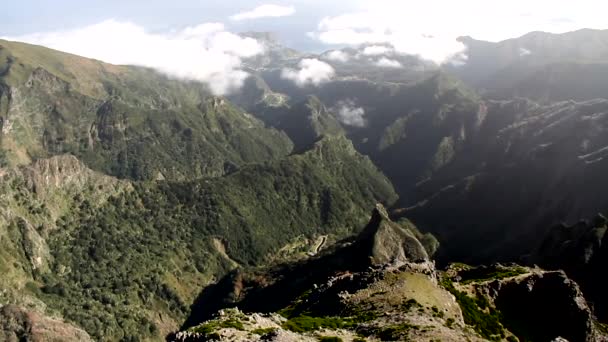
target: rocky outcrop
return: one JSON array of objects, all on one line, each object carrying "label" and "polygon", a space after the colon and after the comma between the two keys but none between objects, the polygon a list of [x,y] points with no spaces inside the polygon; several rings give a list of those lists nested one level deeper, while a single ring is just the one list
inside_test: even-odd
[{"label": "rocky outcrop", "polygon": [[602,214],[598,214],[593,220],[588,220],[580,221],[573,225],[560,224],[550,229],[547,235],[533,257],[533,261],[549,268],[561,268],[565,269],[569,272],[576,272],[576,269],[588,265],[601,254],[601,251],[606,248],[603,242],[605,239],[608,221]]},{"label": "rocky outcrop", "polygon": [[90,169],[74,156],[70,155],[61,155],[45,159],[41,159],[35,162],[31,165],[22,169],[22,173],[29,188],[41,197],[54,190],[60,189],[84,187],[88,183],[104,183],[108,184],[115,183],[127,184],[127,182],[121,182],[112,177],[95,172]]},{"label": "rocky outcrop", "polygon": [[92,340],[88,334],[83,330],[57,319],[42,315],[36,312],[27,311],[17,306],[11,305],[6,305],[0,308],[0,340],[10,342],[28,341],[33,342],[46,342],[50,341],[75,342],[87,342]]},{"label": "rocky outcrop", "polygon": [[[438,285],[435,267],[422,245],[408,228],[390,220],[384,207],[378,203],[372,213],[370,221],[361,234],[321,251],[319,255],[303,261],[255,271],[236,270],[215,285],[205,288],[192,308],[193,314],[178,333],[168,339],[178,341],[203,341],[212,337],[228,341],[252,341],[263,340],[286,341],[312,341],[321,336],[336,336],[349,341],[357,335],[393,340],[438,338],[444,340],[478,340],[478,336],[464,328],[462,315],[453,297]],[[324,322],[308,331],[298,329],[301,320],[334,321],[334,326],[323,327]],[[223,309],[236,307],[243,311],[227,318]],[[264,317],[265,326],[259,324],[259,317]]]},{"label": "rocky outcrop", "polygon": [[608,282],[602,275],[608,262],[608,221],[604,215],[599,214],[590,220],[583,220],[573,225],[560,224],[551,228],[535,254],[531,257],[531,261],[548,269],[562,269],[573,279],[579,283],[586,297],[593,305],[595,313],[601,321],[606,321],[608,317],[608,297],[605,290]]},{"label": "rocky outcrop", "polygon": [[557,271],[533,274],[523,279],[504,282],[498,281],[491,285],[496,292],[495,302],[497,307],[503,315],[507,326],[511,330],[518,336],[526,336],[531,340],[546,341],[561,337],[573,342],[576,341],[595,342],[608,340],[597,331],[592,313],[580,289],[576,283],[567,277],[565,273]]},{"label": "rocky outcrop", "polygon": [[359,237],[358,244],[362,247],[361,251],[368,254],[371,266],[389,265],[398,267],[410,262],[424,262],[429,260],[428,255],[423,246],[413,233],[400,225],[391,221],[386,210],[382,205],[378,204],[373,211],[370,222]]},{"label": "rocky outcrop", "polygon": [[500,315],[500,323],[507,329],[521,340],[540,341],[552,341],[558,338],[562,338],[572,342],[587,342],[608,341],[608,336],[600,329],[597,321],[579,286],[562,271],[545,271],[541,269],[530,269],[522,267],[496,265],[493,267],[468,269],[460,272],[458,278],[462,281],[455,287],[474,293],[478,296],[478,304],[487,301]]}]

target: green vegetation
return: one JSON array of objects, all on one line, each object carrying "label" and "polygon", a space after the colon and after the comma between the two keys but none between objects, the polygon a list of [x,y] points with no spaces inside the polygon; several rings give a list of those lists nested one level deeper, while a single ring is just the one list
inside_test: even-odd
[{"label": "green vegetation", "polygon": [[307,292],[298,298],[293,304],[282,310],[278,313],[289,319],[283,324],[283,328],[289,330],[300,333],[314,331],[325,328],[330,329],[356,329],[362,323],[372,321],[378,318],[378,313],[372,310],[365,310],[358,308],[350,308],[345,311],[344,315],[339,317],[335,316],[318,316],[314,313],[309,311],[301,311],[305,308],[302,304],[310,292]]},{"label": "green vegetation", "polygon": [[379,327],[369,328],[362,330],[362,334],[366,336],[374,336],[378,338],[383,341],[397,341],[404,340],[404,336],[406,336],[410,330],[416,330],[420,327],[406,323],[400,323],[402,324],[391,325]]},{"label": "green vegetation", "polygon": [[322,336],[320,337],[319,338],[319,342],[342,342],[344,341],[340,338],[335,336]]},{"label": "green vegetation", "polygon": [[[396,197],[390,184],[367,158],[357,154],[348,140],[342,137],[328,137],[315,145],[311,151],[278,161],[248,166],[225,177],[184,182],[150,182],[124,183],[128,191],[99,190],[108,180],[74,185],[68,193],[48,191],[49,202],[39,201],[22,180],[0,184],[0,192],[14,194],[15,198],[7,197],[7,204],[40,231],[48,225],[57,229],[47,229],[44,242],[49,247],[48,268],[33,269],[30,265],[30,254],[39,250],[27,246],[29,226],[16,221],[9,226],[11,244],[0,250],[0,256],[11,272],[24,269],[18,276],[26,280],[32,276],[38,285],[28,287],[30,293],[39,297],[53,310],[82,327],[96,340],[125,340],[158,336],[158,314],[180,321],[184,320],[199,291],[214,278],[224,275],[235,266],[216,245],[220,240],[229,258],[244,266],[260,265],[271,255],[298,236],[311,237],[321,235],[345,236],[364,226],[370,209],[378,201],[391,202]],[[108,201],[97,199],[97,193],[109,196]],[[50,213],[60,213],[56,222]]]},{"label": "green vegetation", "polygon": [[[291,152],[292,145],[285,134],[265,127],[263,123],[221,98],[211,96],[203,84],[170,79],[149,69],[125,66],[114,66],[27,44],[0,41],[0,70],[5,70],[0,76],[0,85],[18,91],[23,101],[17,106],[8,107],[12,115],[11,129],[1,138],[14,149],[6,158],[15,164],[27,162],[30,155],[34,160],[60,154],[73,154],[92,168],[118,177],[137,180],[164,179],[178,180],[220,176],[235,171],[239,166],[281,158]],[[0,88],[0,107],[4,104]]]},{"label": "green vegetation", "polygon": [[442,318],[445,316],[444,312],[439,310],[436,306],[433,306],[431,309],[433,317]]},{"label": "green vegetation", "polygon": [[414,308],[422,308],[421,306],[415,299],[411,298],[404,302],[401,307],[404,311],[408,311]]},{"label": "green vegetation", "polygon": [[397,223],[405,228],[411,232],[420,242],[424,247],[428,255],[432,258],[439,248],[440,244],[436,237],[430,233],[422,233],[411,221],[406,218],[402,218],[397,221]]},{"label": "green vegetation", "polygon": [[274,328],[259,328],[253,330],[252,333],[257,335],[264,336],[272,334],[278,329]]},{"label": "green vegetation", "polygon": [[212,321],[202,324],[191,329],[192,333],[193,332],[199,333],[203,335],[208,335],[215,332],[219,329],[235,329],[243,331],[245,329],[242,322],[235,318],[229,318],[231,319],[220,321]]},{"label": "green vegetation", "polygon": [[460,272],[459,274],[462,278],[462,282],[466,284],[467,283],[475,282],[479,281],[496,280],[517,276],[528,272],[526,268],[517,266],[519,267],[481,267],[473,268]]},{"label": "green vegetation", "polygon": [[355,329],[362,323],[371,321],[377,318],[377,313],[370,311],[363,312],[360,312],[355,315],[349,316],[340,316],[342,317],[331,316],[317,317],[308,312],[297,316],[291,317],[283,324],[283,328],[289,330],[300,333],[314,331],[325,328],[330,329]]},{"label": "green vegetation", "polygon": [[454,319],[450,317],[450,319],[449,317],[446,321],[446,326],[449,328],[451,328],[453,325],[455,321]]},{"label": "green vegetation", "polygon": [[353,328],[357,323],[348,318],[336,317],[313,317],[305,315],[295,317],[291,318],[282,325],[284,329],[299,333],[302,333],[314,331],[322,329],[333,329],[331,330]]},{"label": "green vegetation", "polygon": [[444,278],[441,285],[454,295],[462,311],[465,323],[471,326],[483,337],[490,340],[499,340],[505,337],[505,330],[501,322],[501,315],[496,309],[488,306],[487,300],[481,296],[477,298],[472,298],[465,293],[457,290],[449,279]]},{"label": "green vegetation", "polygon": [[[295,105],[286,112],[284,110],[278,111],[279,116],[275,118],[269,117],[265,112],[266,120],[276,123],[276,128],[285,132],[294,143],[294,148],[296,151],[310,146],[323,135],[339,135],[343,133],[343,129],[334,115],[328,111],[324,105],[318,98],[311,96],[306,100]],[[280,118],[283,116],[289,116],[288,120]]]}]

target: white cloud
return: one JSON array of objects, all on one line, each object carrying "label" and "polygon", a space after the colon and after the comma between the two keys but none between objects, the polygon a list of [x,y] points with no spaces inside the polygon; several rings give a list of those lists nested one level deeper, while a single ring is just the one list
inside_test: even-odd
[{"label": "white cloud", "polygon": [[373,46],[368,46],[364,48],[362,54],[366,56],[375,56],[387,54],[387,53],[392,51],[392,49],[386,46],[376,45],[371,45]]},{"label": "white cloud", "polygon": [[584,27],[607,28],[605,18],[598,14],[608,12],[608,3],[595,0],[561,1],[537,0],[539,1],[517,0],[502,2],[479,0],[455,1],[436,0],[416,1],[390,0],[360,0],[355,11],[325,18],[321,20],[314,35],[319,40],[328,44],[348,45],[369,44],[391,44],[398,53],[418,55],[424,58],[441,63],[464,51],[464,46],[455,40],[458,36],[469,35],[478,39],[497,41],[520,36],[528,32],[538,30],[558,33],[579,29]]},{"label": "white cloud", "polygon": [[337,110],[338,120],[344,124],[355,127],[363,127],[366,125],[366,121],[364,117],[366,111],[361,107],[356,106],[354,100],[346,100],[338,102],[337,106]]},{"label": "white cloud", "polygon": [[532,54],[531,50],[525,48],[521,48],[520,47],[519,52],[520,57],[522,57]]},{"label": "white cloud", "polygon": [[329,60],[344,63],[349,61],[351,57],[349,53],[339,50],[334,50],[329,52],[324,56],[324,57]]},{"label": "white cloud", "polygon": [[265,4],[257,7],[252,10],[238,13],[230,17],[231,20],[236,21],[264,18],[271,18],[291,16],[291,15],[295,14],[295,8],[292,6],[285,6],[270,4]]},{"label": "white cloud", "polygon": [[241,87],[248,74],[240,69],[241,59],[254,56],[263,52],[263,46],[254,39],[241,37],[226,31],[222,23],[208,23],[190,27],[169,33],[151,33],[133,23],[108,20],[100,23],[68,31],[31,34],[7,39],[32,43],[114,64],[143,66],[153,68],[170,76],[182,79],[206,82],[214,94],[221,95]]},{"label": "white cloud", "polygon": [[[382,16],[375,18],[373,14],[359,13],[355,14],[348,14],[336,17],[326,18],[321,21],[316,37],[321,41],[328,44],[343,44],[356,45],[370,43],[380,43],[391,44],[397,53],[419,55],[426,59],[441,63],[464,50],[464,45],[456,40],[454,36],[447,37],[430,35],[426,35],[419,31],[413,31],[408,28],[404,28],[400,19],[395,22],[385,22]],[[390,50],[385,47],[380,46],[376,47],[368,47],[368,54],[383,54]]]},{"label": "white cloud", "polygon": [[281,77],[285,79],[291,80],[301,87],[312,84],[313,85],[318,85],[331,79],[335,75],[335,70],[328,64],[317,59],[311,58],[300,60],[299,66],[299,70],[288,68],[282,69]]},{"label": "white cloud", "polygon": [[382,59],[377,60],[374,64],[379,67],[388,68],[402,68],[403,66],[401,63],[395,60],[384,57],[380,58]]}]

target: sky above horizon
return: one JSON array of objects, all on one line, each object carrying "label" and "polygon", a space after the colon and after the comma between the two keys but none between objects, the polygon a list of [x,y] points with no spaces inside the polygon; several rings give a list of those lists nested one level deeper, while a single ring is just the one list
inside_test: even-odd
[{"label": "sky above horizon", "polygon": [[[496,41],[517,37],[532,31],[559,33],[585,28],[603,29],[608,27],[603,14],[608,11],[608,3],[598,0],[567,1],[563,0],[515,0],[499,2],[480,0],[447,1],[443,0],[412,1],[408,0],[295,0],[270,2],[251,0],[214,1],[192,0],[57,0],[49,1],[21,0],[4,3],[0,15],[0,38],[37,44],[116,64],[130,64],[147,66],[180,78],[200,80],[214,85],[216,93],[221,94],[239,86],[247,75],[240,68],[242,59],[263,53],[263,47],[255,41],[234,34],[246,31],[268,31],[276,33],[284,45],[304,51],[319,52],[338,47],[366,44],[389,45],[393,52],[416,55],[439,64],[465,53],[463,45],[456,41],[456,37],[467,35],[481,40]],[[330,71],[325,65],[313,61],[303,63],[302,67]],[[385,57],[380,64],[390,68],[399,66]],[[333,55],[344,62],[345,56]]]},{"label": "sky above horizon", "polygon": [[[210,22],[223,22],[231,32],[254,31],[275,31],[287,45],[304,50],[318,49],[325,44],[307,34],[316,31],[325,19],[339,19],[349,15],[360,15],[356,19],[361,20],[361,13],[373,14],[391,23],[397,21],[402,26],[416,26],[429,31],[449,31],[454,36],[468,35],[478,39],[496,41],[517,37],[531,31],[544,31],[558,33],[584,28],[604,29],[608,27],[603,14],[608,7],[602,0],[580,0],[575,2],[566,0],[515,0],[500,3],[476,0],[453,1],[365,0],[299,0],[281,1],[233,0],[224,2],[199,0],[52,0],[19,0],[5,3],[0,14],[0,36],[15,37],[34,33],[70,30],[105,21],[110,19],[137,24],[152,32],[162,32]],[[294,8],[293,13],[285,16],[252,18],[236,21],[230,19],[233,15],[251,10],[267,4]],[[364,24],[380,24],[363,19]]]}]

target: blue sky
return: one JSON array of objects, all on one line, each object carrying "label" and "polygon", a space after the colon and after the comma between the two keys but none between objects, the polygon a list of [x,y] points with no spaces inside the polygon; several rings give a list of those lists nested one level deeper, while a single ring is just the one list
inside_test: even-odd
[{"label": "blue sky", "polygon": [[336,15],[356,8],[352,1],[326,1],[312,0],[276,1],[270,3],[293,6],[298,10],[293,16],[286,18],[277,18],[238,22],[231,22],[228,17],[238,12],[248,10],[265,3],[265,1],[239,0],[212,1],[206,0],[51,0],[19,0],[3,2],[0,14],[0,36],[19,36],[32,33],[73,29],[110,19],[133,22],[151,31],[164,31],[207,22],[223,22],[229,30],[236,32],[252,30],[261,31],[272,31],[277,33],[285,44],[308,50],[318,50],[323,46],[309,38],[305,33],[313,30],[323,17]]},{"label": "blue sky", "polygon": [[553,32],[562,32],[584,27],[597,28],[608,28],[603,18],[608,8],[605,0],[515,0],[499,2],[482,0],[319,0],[302,0],[270,1],[271,4],[292,6],[297,10],[294,15],[282,18],[270,18],[232,23],[228,18],[232,15],[268,3],[262,0],[58,0],[20,0],[16,1],[4,1],[0,15],[0,36],[11,37],[32,33],[73,29],[110,19],[133,22],[151,31],[163,31],[210,22],[223,22],[231,32],[251,30],[277,32],[288,45],[306,50],[318,50],[324,47],[305,33],[315,30],[323,18],[364,11],[383,11],[394,21],[402,21],[397,26],[411,22],[418,26],[433,25],[441,28],[442,33],[453,32],[454,36],[467,35],[488,40],[501,40],[521,35],[529,31],[542,30]]}]

